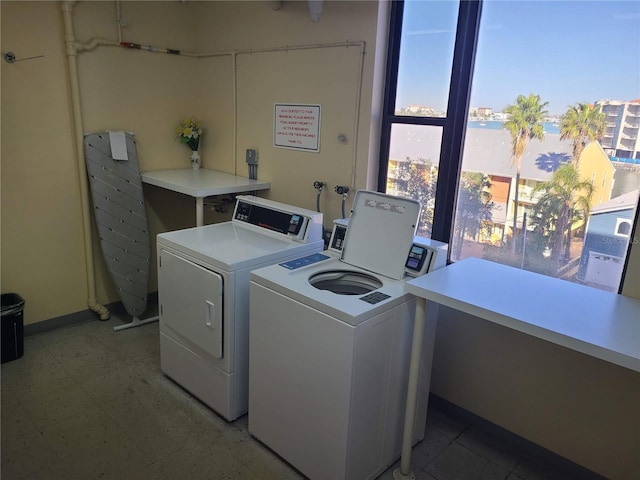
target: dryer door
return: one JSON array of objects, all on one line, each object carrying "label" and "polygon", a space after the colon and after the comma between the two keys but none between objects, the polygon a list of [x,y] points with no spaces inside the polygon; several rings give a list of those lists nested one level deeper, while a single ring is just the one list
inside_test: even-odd
[{"label": "dryer door", "polygon": [[161,326],[164,324],[185,340],[199,347],[207,353],[218,359],[223,357],[223,276],[163,249],[159,253],[158,285],[159,289],[160,317]]}]

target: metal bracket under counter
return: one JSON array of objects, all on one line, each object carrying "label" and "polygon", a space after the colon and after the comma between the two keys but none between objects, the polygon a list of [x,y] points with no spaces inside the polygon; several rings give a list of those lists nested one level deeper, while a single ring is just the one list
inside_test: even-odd
[{"label": "metal bracket under counter", "polygon": [[213,170],[205,169],[182,168],[184,169],[176,169],[140,172],[142,182],[194,197],[196,201],[196,226],[202,226],[204,222],[204,197],[239,193],[269,189],[271,183]]}]

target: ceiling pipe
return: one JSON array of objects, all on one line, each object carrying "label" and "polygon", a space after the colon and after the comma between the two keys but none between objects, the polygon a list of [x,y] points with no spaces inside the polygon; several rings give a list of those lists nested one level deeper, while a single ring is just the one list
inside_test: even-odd
[{"label": "ceiling pipe", "polygon": [[324,6],[324,0],[308,0],[308,4],[309,14],[312,22],[318,22],[323,14]]},{"label": "ceiling pipe", "polygon": [[122,27],[125,26],[126,22],[122,19],[121,10],[121,5],[120,0],[116,0],[116,19],[118,34],[118,42],[122,42]]}]

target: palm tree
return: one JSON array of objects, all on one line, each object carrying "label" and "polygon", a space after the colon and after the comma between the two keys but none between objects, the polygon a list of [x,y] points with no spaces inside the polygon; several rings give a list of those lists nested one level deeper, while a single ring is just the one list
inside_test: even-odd
[{"label": "palm tree", "polygon": [[[535,192],[544,192],[536,205],[534,217],[541,224],[554,225],[551,233],[552,257],[555,266],[559,263],[565,239],[565,233],[574,221],[574,213],[580,213],[586,217],[589,213],[591,198],[595,189],[589,180],[581,180],[577,168],[571,163],[565,163],[556,170],[550,180],[540,183],[534,188]],[[570,229],[566,241],[571,242]]]},{"label": "palm tree", "polygon": [[602,138],[605,130],[605,114],[601,111],[600,107],[585,103],[578,103],[570,107],[565,114],[561,117],[560,126],[560,138],[563,140],[569,139],[573,142],[572,161],[576,168],[579,169],[580,156],[586,145],[591,142]]},{"label": "palm tree", "polygon": [[544,139],[544,132],[542,122],[547,112],[544,108],[548,105],[548,102],[541,103],[540,95],[529,94],[529,96],[519,95],[516,100],[516,103],[505,108],[504,112],[509,115],[507,121],[503,124],[503,128],[509,131],[511,137],[512,153],[512,160],[516,167],[516,176],[514,196],[514,207],[512,237],[512,250],[515,254],[515,240],[517,225],[517,216],[519,196],[519,186],[522,158],[528,144],[531,139],[536,139],[540,140]]},{"label": "palm tree", "polygon": [[482,173],[470,172],[462,172],[461,176],[456,209],[454,234],[452,242],[452,258],[456,260],[460,260],[465,237],[469,232],[475,237],[481,230],[486,222],[491,220],[492,212],[494,205],[490,191],[491,184],[488,176]]}]

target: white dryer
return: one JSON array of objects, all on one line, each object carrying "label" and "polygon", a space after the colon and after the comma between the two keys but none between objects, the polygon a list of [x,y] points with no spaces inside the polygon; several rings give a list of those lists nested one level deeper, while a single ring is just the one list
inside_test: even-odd
[{"label": "white dryer", "polygon": [[[416,272],[446,260],[446,245],[428,241],[415,242],[414,234],[420,208],[417,202],[374,192],[358,191],[348,225],[335,224],[329,251],[255,270],[251,274],[249,421],[249,432],[312,480],[361,480],[375,478],[399,457],[401,451],[415,302],[415,297],[405,292],[405,267]],[[430,365],[423,365],[418,411],[414,429],[416,442],[424,436]]]},{"label": "white dryer", "polygon": [[251,270],[323,250],[322,229],[322,214],[312,211],[252,196],[238,196],[232,221],[158,234],[157,245],[161,368],[163,372],[227,420],[233,420],[247,412],[248,384],[249,274]]}]

